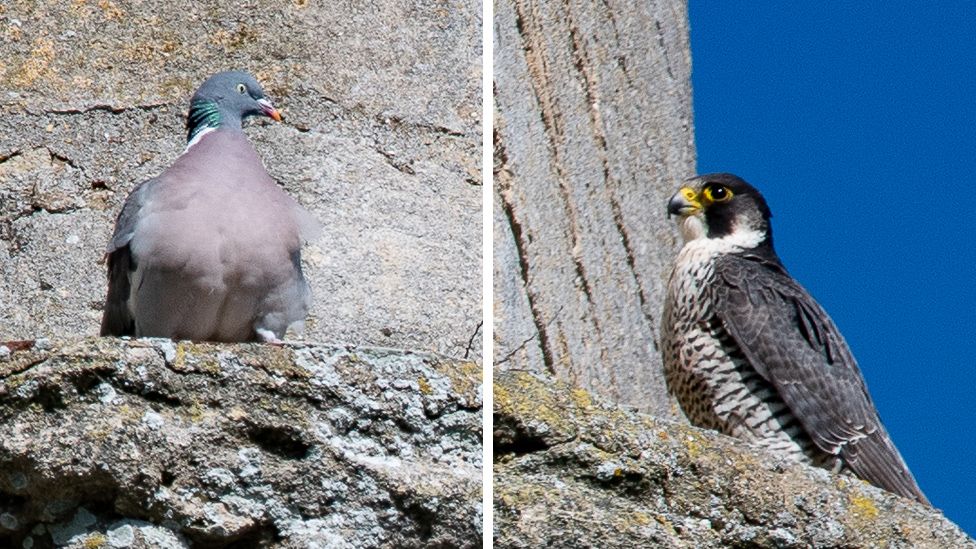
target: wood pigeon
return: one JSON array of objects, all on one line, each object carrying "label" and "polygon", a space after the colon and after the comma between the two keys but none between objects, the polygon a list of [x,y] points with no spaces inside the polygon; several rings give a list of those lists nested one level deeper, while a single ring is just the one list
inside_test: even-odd
[{"label": "wood pigeon", "polygon": [[107,249],[108,290],[100,335],[149,337],[230,342],[258,341],[279,342],[289,327],[301,328],[309,306],[310,292],[299,262],[302,243],[315,237],[319,224],[271,178],[242,130],[242,120],[252,116],[266,116],[280,122],[281,117],[254,77],[244,72],[220,72],[207,79],[192,97],[187,122],[187,148],[174,164],[157,177],[139,184],[126,199]]}]

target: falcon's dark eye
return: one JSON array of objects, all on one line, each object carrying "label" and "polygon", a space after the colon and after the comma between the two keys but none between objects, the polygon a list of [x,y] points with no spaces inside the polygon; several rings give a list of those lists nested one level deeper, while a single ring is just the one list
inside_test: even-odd
[{"label": "falcon's dark eye", "polygon": [[711,202],[725,202],[731,199],[733,195],[732,191],[726,186],[712,184],[714,185],[709,185],[704,188],[703,193],[705,199]]},{"label": "falcon's dark eye", "polygon": [[247,90],[246,86],[242,83],[239,83],[237,87],[237,91],[242,95],[246,94]]}]

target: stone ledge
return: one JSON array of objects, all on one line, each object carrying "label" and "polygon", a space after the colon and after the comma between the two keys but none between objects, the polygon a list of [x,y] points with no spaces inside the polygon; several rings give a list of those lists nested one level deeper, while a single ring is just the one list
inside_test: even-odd
[{"label": "stone ledge", "polygon": [[126,340],[89,338],[80,340],[12,342],[0,346],[0,545],[20,547],[29,537],[33,546],[114,547],[221,547],[233,544],[268,547],[481,546],[481,368],[477,364],[430,354],[391,349],[315,345],[203,344],[155,339]]},{"label": "stone ledge", "polygon": [[506,372],[497,374],[494,383],[494,533],[495,547],[783,547],[788,548],[865,547],[960,548],[976,544],[937,511],[884,491],[856,479],[778,459],[737,440],[714,433],[605,405],[588,393],[539,374]]}]

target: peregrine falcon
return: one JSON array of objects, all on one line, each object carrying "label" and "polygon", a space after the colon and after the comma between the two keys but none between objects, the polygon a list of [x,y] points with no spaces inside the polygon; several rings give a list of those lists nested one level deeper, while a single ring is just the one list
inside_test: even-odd
[{"label": "peregrine falcon", "polygon": [[675,217],[684,241],[670,276],[662,321],[662,352],[667,385],[691,423],[749,441],[791,459],[839,471],[846,471],[884,489],[929,505],[882,424],[851,351],[829,316],[801,285],[789,275],[774,250],[769,208],[760,192],[737,176],[719,173],[691,178],[671,199],[666,210]]}]

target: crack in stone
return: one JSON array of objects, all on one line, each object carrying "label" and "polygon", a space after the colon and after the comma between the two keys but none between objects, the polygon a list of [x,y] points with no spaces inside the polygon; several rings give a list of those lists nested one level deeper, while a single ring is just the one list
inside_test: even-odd
[{"label": "crack in stone", "polygon": [[473,350],[474,342],[477,336],[481,331],[483,324],[483,320],[479,321],[475,330],[470,337],[464,353],[463,358],[467,359],[471,351]]},{"label": "crack in stone", "polygon": [[0,164],[4,163],[15,158],[20,156],[24,153],[19,149],[15,149],[8,154],[4,155],[0,154]]},{"label": "crack in stone", "polygon": [[387,152],[380,149],[376,149],[377,152],[385,158],[387,164],[404,174],[411,175],[417,174],[410,164],[411,162],[396,161],[396,155]]},{"label": "crack in stone", "polygon": [[141,111],[150,111],[171,106],[170,102],[153,103],[142,105],[135,105],[122,107],[109,104],[97,104],[86,107],[80,108],[47,109],[40,111],[25,109],[26,114],[33,116],[60,115],[80,115],[95,112],[107,112],[113,114],[122,114],[128,111],[134,110]]},{"label": "crack in stone", "polygon": [[[513,239],[519,264],[519,274],[536,331],[527,341],[522,343],[519,348],[522,348],[537,335],[545,369],[551,373],[555,372],[554,360],[550,344],[548,328],[553,320],[558,317],[558,313],[547,321],[542,320],[542,312],[534,294],[531,289],[529,278],[529,252],[526,248],[525,236],[522,227],[515,214],[515,206],[507,196],[503,181],[498,188],[498,195],[502,206],[502,210]],[[505,178],[501,175],[507,172],[507,154],[497,125],[496,124],[493,137],[495,164],[494,171],[497,182]],[[510,358],[519,349],[517,348],[506,359]]]},{"label": "crack in stone", "polygon": [[[495,361],[494,364],[502,364],[508,361],[517,353],[525,348],[527,344],[534,340],[538,336],[540,336],[537,328],[537,331],[523,341],[503,358]],[[546,325],[547,327],[553,323],[559,316],[564,306],[560,306],[555,315],[547,321]]]}]

